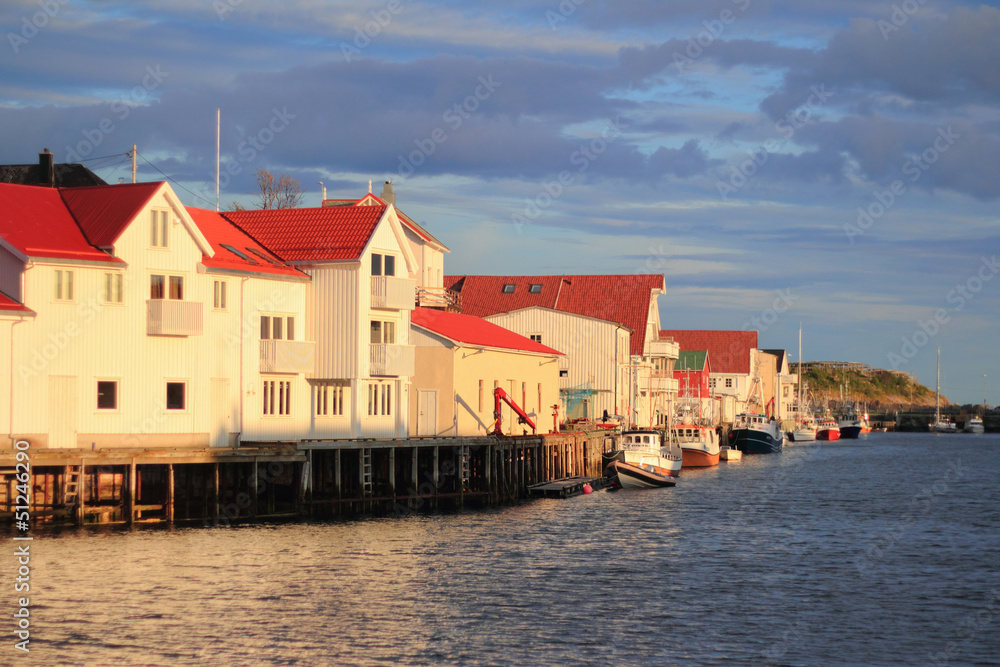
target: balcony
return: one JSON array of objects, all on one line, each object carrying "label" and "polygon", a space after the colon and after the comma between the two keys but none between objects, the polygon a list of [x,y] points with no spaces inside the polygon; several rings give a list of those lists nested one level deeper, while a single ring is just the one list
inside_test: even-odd
[{"label": "balcony", "polygon": [[315,342],[279,340],[260,340],[260,373],[313,373],[315,366]]},{"label": "balcony", "polygon": [[421,307],[434,308],[444,310],[451,312],[461,312],[462,308],[461,303],[461,293],[446,288],[418,287],[416,291],[416,306]]},{"label": "balcony", "polygon": [[371,276],[371,307],[375,308],[399,310],[412,310],[415,305],[416,282],[412,280],[390,276]]},{"label": "balcony", "polygon": [[369,371],[371,376],[412,376],[414,372],[415,346],[390,344],[370,344],[370,366]]},{"label": "balcony", "polygon": [[671,340],[657,340],[648,342],[648,357],[663,357],[675,359],[679,358],[679,344]]},{"label": "balcony", "polygon": [[147,301],[147,335],[176,336],[188,336],[203,335],[203,303],[197,302],[169,299],[152,299]]}]

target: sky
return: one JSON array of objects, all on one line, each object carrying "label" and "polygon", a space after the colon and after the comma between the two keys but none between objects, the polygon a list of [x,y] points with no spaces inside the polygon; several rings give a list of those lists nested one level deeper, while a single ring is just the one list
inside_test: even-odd
[{"label": "sky", "polygon": [[663,273],[667,292],[658,300],[664,329],[758,329],[761,348],[785,348],[796,361],[800,325],[804,359],[853,361],[910,372],[934,389],[936,349],[941,348],[941,393],[955,403],[978,403],[1000,404],[1000,228],[997,216],[1000,170],[1000,12],[996,5],[935,0],[677,0],[425,1],[215,0],[6,0],[0,7],[0,163],[36,163],[39,150],[50,148],[59,162],[84,162],[107,181],[131,180],[127,151],[137,144],[139,181],[170,179],[185,205],[215,206],[216,108],[221,109],[221,203],[251,203],[256,168],[294,175],[306,189],[305,206],[319,206],[322,180],[329,198],[358,198],[392,180],[399,207],[448,245],[447,274]]}]

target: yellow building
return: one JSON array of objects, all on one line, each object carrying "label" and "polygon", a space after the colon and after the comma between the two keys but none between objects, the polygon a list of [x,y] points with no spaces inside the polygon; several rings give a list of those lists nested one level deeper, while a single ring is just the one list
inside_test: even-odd
[{"label": "yellow building", "polygon": [[[416,436],[461,436],[482,435],[494,431],[494,390],[501,387],[535,423],[537,433],[550,432],[553,427],[553,407],[559,404],[559,352],[542,344],[476,317],[417,307],[411,314],[411,342],[415,347],[415,367],[412,383],[410,422]],[[502,429],[505,434],[532,433],[530,425],[518,423],[516,414],[505,403],[501,410]]]}]

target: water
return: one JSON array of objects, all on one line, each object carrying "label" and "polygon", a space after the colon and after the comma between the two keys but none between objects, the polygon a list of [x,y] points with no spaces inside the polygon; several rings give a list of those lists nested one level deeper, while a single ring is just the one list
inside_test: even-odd
[{"label": "water", "polygon": [[[887,664],[999,664],[1000,650],[1000,436],[873,434],[866,440],[794,445],[777,455],[752,457],[706,470],[685,470],[676,489],[602,492],[566,500],[544,500],[488,511],[334,523],[174,529],[82,530],[37,534],[32,547],[32,651],[16,664],[61,665],[525,665],[771,664],[792,665]],[[14,664],[10,645],[0,648],[0,664]],[[14,577],[10,557],[1,562],[7,581]]]}]

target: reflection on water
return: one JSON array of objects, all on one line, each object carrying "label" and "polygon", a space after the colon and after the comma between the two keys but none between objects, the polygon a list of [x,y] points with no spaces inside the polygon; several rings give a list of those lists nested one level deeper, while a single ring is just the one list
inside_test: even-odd
[{"label": "reflection on water", "polygon": [[867,440],[792,446],[781,453],[684,473],[676,489],[597,493],[566,500],[544,500],[489,511],[323,524],[294,524],[214,528],[73,530],[35,535],[32,578],[32,653],[22,664],[56,665],[653,664],[984,664],[1000,656],[1000,436],[873,434]]}]

